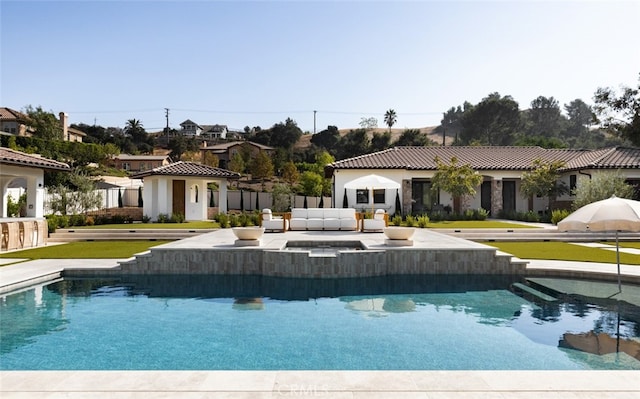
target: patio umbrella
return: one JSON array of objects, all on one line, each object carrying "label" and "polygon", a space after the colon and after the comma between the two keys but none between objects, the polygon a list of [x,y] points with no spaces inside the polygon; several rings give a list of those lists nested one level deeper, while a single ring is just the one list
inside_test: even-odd
[{"label": "patio umbrella", "polygon": [[348,208],[348,200],[346,188],[345,188],[344,192],[343,203],[343,208]]},{"label": "patio umbrella", "polygon": [[596,231],[600,232],[615,231],[618,279],[618,288],[621,292],[618,232],[623,231],[640,232],[640,201],[619,198],[612,196],[611,198],[599,201],[583,206],[558,223],[558,231]]},{"label": "patio umbrella", "polygon": [[[373,191],[376,189],[400,189],[400,184],[393,180],[389,179],[385,177],[374,174],[370,174],[357,178],[346,183],[344,187],[346,189],[371,189],[371,196],[373,196]],[[372,214],[374,206],[373,199],[371,199],[372,209]]]}]

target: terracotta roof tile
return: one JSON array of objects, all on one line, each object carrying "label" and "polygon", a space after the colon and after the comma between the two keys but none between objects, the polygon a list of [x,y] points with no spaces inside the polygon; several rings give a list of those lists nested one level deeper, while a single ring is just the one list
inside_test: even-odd
[{"label": "terracotta roof tile", "polygon": [[212,167],[192,162],[177,161],[177,162],[134,174],[131,178],[143,178],[143,177],[156,175],[194,177],[206,177],[237,179],[241,176],[237,173],[224,169]]},{"label": "terracotta roof tile", "polygon": [[71,169],[68,164],[39,156],[36,154],[29,154],[3,147],[0,147],[0,164],[15,165],[34,167],[42,169],[67,171]]},{"label": "terracotta roof tile", "polygon": [[334,162],[328,166],[328,170],[343,169],[396,169],[419,170],[437,170],[436,156],[447,163],[452,157],[456,157],[461,164],[469,164],[474,170],[531,170],[532,163],[536,158],[545,161],[562,161],[566,163],[565,170],[592,168],[629,168],[640,167],[640,149],[626,148],[622,147],[598,150],[545,149],[540,147],[490,146],[474,146],[460,147],[456,146],[440,147],[396,147],[382,151]]}]

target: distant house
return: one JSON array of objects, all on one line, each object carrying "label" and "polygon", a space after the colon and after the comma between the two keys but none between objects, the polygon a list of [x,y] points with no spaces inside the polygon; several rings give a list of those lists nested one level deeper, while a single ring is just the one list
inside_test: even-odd
[{"label": "distant house", "polygon": [[136,173],[149,170],[170,164],[172,159],[167,155],[137,155],[121,154],[114,157],[110,160],[110,165],[114,168]]},{"label": "distant house", "polygon": [[201,148],[202,158],[205,159],[206,154],[212,154],[217,156],[219,160],[219,167],[224,169],[228,167],[230,161],[234,155],[239,154],[248,153],[250,158],[254,158],[260,151],[265,152],[271,157],[275,155],[276,150],[272,147],[248,141],[235,141],[209,146],[205,144]]},{"label": "distant house", "polygon": [[0,107],[0,131],[5,134],[20,136],[32,136],[32,129],[28,125],[28,121],[29,119],[27,115],[6,107]]},{"label": "distant house", "polygon": [[[640,196],[640,148],[619,147],[594,150],[546,149],[539,147],[475,147],[453,146],[400,147],[338,161],[326,166],[325,173],[333,178],[333,199],[339,207],[345,197],[349,206],[364,209],[379,208],[388,210],[392,214],[396,212],[395,200],[397,195],[404,214],[421,214],[448,206],[455,208],[454,199],[448,192],[432,190],[432,180],[437,170],[436,157],[448,163],[455,156],[461,165],[468,164],[484,178],[481,185],[476,188],[476,195],[461,206],[461,210],[483,208],[496,217],[502,212],[545,212],[548,204],[548,198],[532,198],[524,196],[521,191],[522,174],[533,169],[532,162],[537,159],[544,161],[562,161],[565,165],[561,170],[560,180],[570,189],[574,189],[597,172],[620,170],[628,183],[636,186],[636,197]],[[355,179],[370,174],[375,174],[386,177],[397,182],[401,187],[398,191],[364,187],[358,190],[345,189],[345,184]],[[553,206],[568,208],[575,198],[569,193],[556,198]]]},{"label": "distant house", "polygon": [[[22,136],[31,137],[34,133],[33,129],[29,125],[29,116],[9,108],[3,107],[0,110],[0,131],[4,134],[8,134],[18,136]],[[62,129],[63,137],[61,138],[65,141],[82,142],[86,134],[79,130],[68,126],[68,115],[63,112],[59,112],[59,122]]]},{"label": "distant house", "polygon": [[188,119],[180,124],[181,127],[180,134],[186,137],[201,137],[209,139],[226,139],[229,131],[227,125],[221,125],[217,124],[213,125],[201,125],[196,123],[189,119]]}]

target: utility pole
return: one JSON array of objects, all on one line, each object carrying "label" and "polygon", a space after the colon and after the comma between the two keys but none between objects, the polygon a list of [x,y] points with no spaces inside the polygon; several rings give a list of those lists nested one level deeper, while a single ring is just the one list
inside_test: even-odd
[{"label": "utility pole", "polygon": [[169,108],[163,108],[165,109],[166,125],[166,131],[167,143],[168,145],[169,137]]},{"label": "utility pole", "polygon": [[314,128],[313,132],[315,135],[316,131],[316,115],[317,111],[315,110],[313,111],[314,115]]}]

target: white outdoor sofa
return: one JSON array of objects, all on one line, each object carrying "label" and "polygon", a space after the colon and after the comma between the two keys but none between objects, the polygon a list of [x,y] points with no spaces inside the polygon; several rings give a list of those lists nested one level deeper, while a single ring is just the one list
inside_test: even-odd
[{"label": "white outdoor sofa", "polygon": [[261,216],[261,224],[265,231],[281,231],[283,232],[289,229],[289,222],[287,218],[280,216],[273,216],[271,209],[263,209]]},{"label": "white outdoor sofa", "polygon": [[353,231],[358,229],[358,218],[355,208],[293,208],[290,215],[289,226],[291,230],[349,230]]}]

